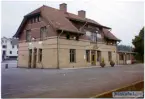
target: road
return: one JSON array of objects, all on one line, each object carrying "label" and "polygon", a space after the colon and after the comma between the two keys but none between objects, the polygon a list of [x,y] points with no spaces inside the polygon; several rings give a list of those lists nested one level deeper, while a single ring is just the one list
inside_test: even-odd
[{"label": "road", "polygon": [[139,81],[144,79],[144,68],[143,64],[139,64],[135,65],[128,65],[112,67],[98,68],[99,67],[94,68],[80,69],[68,69],[70,70],[62,69],[58,70],[56,69],[31,69],[17,68],[13,68],[15,67],[10,65],[9,69],[5,69],[3,65],[2,66],[2,98],[17,98],[21,97],[34,98],[85,98],[90,97],[103,92],[127,85],[134,82]]}]

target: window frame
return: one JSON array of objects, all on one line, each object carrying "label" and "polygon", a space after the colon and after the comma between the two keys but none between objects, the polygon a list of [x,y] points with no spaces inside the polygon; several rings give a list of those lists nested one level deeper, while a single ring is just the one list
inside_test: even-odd
[{"label": "window frame", "polygon": [[2,45],[2,48],[7,48],[7,46],[6,45]]},{"label": "window frame", "polygon": [[69,50],[70,58],[70,63],[76,63],[76,49],[71,49]]},{"label": "window frame", "polygon": [[12,51],[9,51],[9,54],[12,54]]},{"label": "window frame", "polygon": [[90,50],[86,50],[86,62],[90,62]]},{"label": "window frame", "polygon": [[47,27],[45,26],[43,27],[41,27],[40,30],[40,39],[41,41],[45,39],[46,36],[47,38],[48,34]]}]

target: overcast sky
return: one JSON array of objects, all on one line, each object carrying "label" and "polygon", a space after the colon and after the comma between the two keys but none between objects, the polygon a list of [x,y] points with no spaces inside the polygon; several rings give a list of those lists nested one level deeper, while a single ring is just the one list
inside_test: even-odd
[{"label": "overcast sky", "polygon": [[16,32],[23,18],[23,16],[41,6],[44,5],[50,6],[55,8],[59,8],[59,4],[64,2],[67,3],[67,11],[72,13],[77,14],[77,11],[80,10],[85,10],[86,12],[86,17],[89,18],[90,18],[100,23],[101,24],[112,28],[112,33],[117,37],[122,40],[120,44],[131,45],[132,45],[132,39],[133,39],[135,35],[137,35],[143,26],[144,24],[144,3],[140,1],[141,2],[133,1],[127,1],[106,2],[94,0],[89,0],[84,1],[78,0],[74,0],[72,1],[64,1],[60,2],[56,1],[52,2],[52,1],[43,2],[35,1],[20,1],[22,2],[14,1],[3,1],[2,4],[2,25],[1,30],[2,28],[2,32],[1,36],[12,37]]}]

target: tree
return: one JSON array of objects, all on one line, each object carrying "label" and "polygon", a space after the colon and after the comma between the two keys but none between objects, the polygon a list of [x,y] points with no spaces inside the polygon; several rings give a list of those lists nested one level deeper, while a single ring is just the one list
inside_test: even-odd
[{"label": "tree", "polygon": [[138,36],[134,36],[136,37],[132,40],[132,44],[133,44],[135,48],[134,47],[134,52],[138,53],[135,55],[135,57],[136,59],[142,62],[144,61],[144,26],[140,31]]},{"label": "tree", "polygon": [[127,45],[117,45],[117,50],[119,51],[123,51],[132,52],[133,48],[131,46]]}]

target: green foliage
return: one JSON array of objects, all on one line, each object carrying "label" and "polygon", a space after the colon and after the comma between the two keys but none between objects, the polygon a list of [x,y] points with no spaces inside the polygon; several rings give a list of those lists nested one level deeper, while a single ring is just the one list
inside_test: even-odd
[{"label": "green foliage", "polygon": [[105,63],[104,58],[102,58],[101,63]]},{"label": "green foliage", "polygon": [[138,36],[134,36],[136,37],[132,40],[132,43],[135,47],[134,52],[137,52],[137,54],[135,54],[135,58],[140,61],[143,62],[144,60],[144,26],[140,31]]}]

